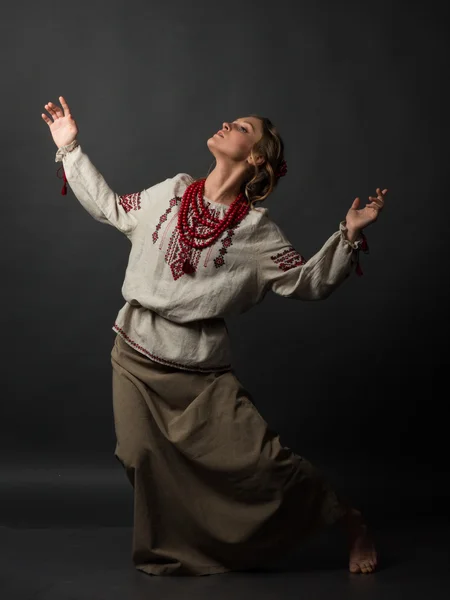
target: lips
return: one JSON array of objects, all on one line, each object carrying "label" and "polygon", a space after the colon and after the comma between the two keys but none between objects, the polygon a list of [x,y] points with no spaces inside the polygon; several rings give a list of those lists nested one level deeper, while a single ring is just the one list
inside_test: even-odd
[{"label": "lips", "polygon": [[223,133],[220,131],[218,131],[217,134],[218,135],[222,137],[224,137]]}]

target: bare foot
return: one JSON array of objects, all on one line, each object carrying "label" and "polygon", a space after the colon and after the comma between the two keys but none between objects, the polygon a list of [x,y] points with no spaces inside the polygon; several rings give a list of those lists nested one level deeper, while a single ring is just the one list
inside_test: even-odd
[{"label": "bare foot", "polygon": [[355,573],[371,573],[375,570],[377,563],[377,554],[371,538],[368,533],[367,526],[364,522],[361,514],[358,510],[351,508],[348,514],[344,520],[349,542],[350,549],[349,568],[350,572]]}]

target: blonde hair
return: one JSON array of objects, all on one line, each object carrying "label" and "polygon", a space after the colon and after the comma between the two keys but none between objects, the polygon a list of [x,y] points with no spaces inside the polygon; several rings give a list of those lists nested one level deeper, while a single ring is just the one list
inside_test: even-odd
[{"label": "blonde hair", "polygon": [[[251,151],[253,159],[257,155],[262,156],[265,160],[263,164],[251,166],[247,180],[242,185],[241,191],[245,194],[251,209],[254,209],[254,203],[264,201],[278,185],[278,180],[275,175],[279,169],[281,164],[284,159],[284,143],[277,129],[268,118],[253,114],[248,116],[257,118],[262,122],[263,132],[261,139],[255,143]],[[215,164],[213,161],[206,176],[207,178]],[[204,177],[198,177],[194,182],[206,178]]]}]

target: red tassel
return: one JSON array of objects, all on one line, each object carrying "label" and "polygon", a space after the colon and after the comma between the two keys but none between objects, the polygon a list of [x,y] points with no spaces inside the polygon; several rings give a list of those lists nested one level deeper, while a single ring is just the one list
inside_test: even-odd
[{"label": "red tassel", "polygon": [[362,276],[363,274],[362,268],[361,268],[359,260],[359,253],[361,249],[364,253],[369,254],[369,249],[367,241],[365,234],[361,231],[360,233],[362,238],[362,242],[360,248],[357,252],[357,262],[355,271],[357,276]]},{"label": "red tassel", "polygon": [[67,195],[67,180],[63,165],[61,165],[58,169],[57,173],[57,177],[61,179],[63,178],[58,175],[60,169],[62,169],[63,177],[64,181],[63,186],[61,190],[61,194],[63,195]]},{"label": "red tassel", "polygon": [[186,259],[182,267],[183,272],[187,274],[191,274],[196,271],[195,270],[195,269],[188,259]]},{"label": "red tassel", "polygon": [[366,236],[365,236],[363,232],[361,232],[362,242],[361,246],[361,250],[365,253],[369,253],[369,249]]},{"label": "red tassel", "polygon": [[363,275],[363,271],[362,271],[358,258],[358,260],[355,271],[356,273],[356,275],[361,276]]}]

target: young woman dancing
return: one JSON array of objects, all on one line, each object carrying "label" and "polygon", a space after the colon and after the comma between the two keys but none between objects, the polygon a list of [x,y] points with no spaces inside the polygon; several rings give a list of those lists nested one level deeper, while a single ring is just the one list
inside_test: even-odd
[{"label": "young woman dancing", "polygon": [[217,163],[206,178],[195,179],[183,172],[140,191],[119,195],[112,191],[81,147],[77,138],[78,128],[65,99],[60,96],[61,107],[49,101],[42,116],[57,147],[55,162],[62,162],[63,194],[67,193],[67,182],[83,207],[98,221],[115,227],[130,239],[131,248],[122,291],[125,302],[111,328],[117,333],[111,355],[114,424],[117,442],[114,454],[121,463],[134,490],[134,516],[132,559],[137,570],[156,575],[201,575],[259,567],[297,545],[306,536],[329,524],[339,522],[348,535],[351,573],[373,573],[377,563],[376,552],[360,512],[341,499],[312,464],[280,443],[279,436],[268,427],[234,372],[225,317],[240,314],[261,302],[269,290],[287,298],[311,301],[327,298],[354,271],[360,274],[359,250],[368,251],[363,229],[375,222],[384,206],[386,191],[379,188],[363,209],[356,197],[339,227],[316,254],[307,260],[297,252],[265,208],[254,205],[267,199],[287,170],[282,137],[269,119],[254,115],[228,122],[206,142]]}]

